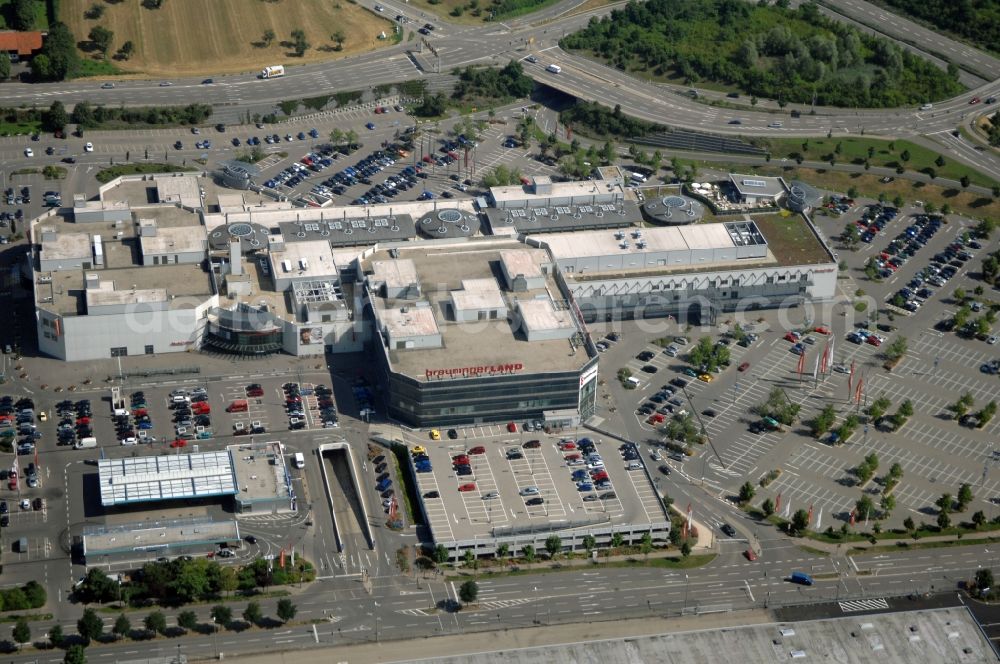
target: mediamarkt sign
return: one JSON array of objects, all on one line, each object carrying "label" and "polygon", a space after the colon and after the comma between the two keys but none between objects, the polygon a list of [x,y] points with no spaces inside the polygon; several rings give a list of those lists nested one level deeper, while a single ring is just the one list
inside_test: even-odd
[{"label": "mediamarkt sign", "polygon": [[523,363],[508,363],[506,364],[486,365],[456,368],[440,369],[425,369],[425,376],[427,379],[462,378],[471,378],[484,376],[505,375],[513,374],[523,370]]}]

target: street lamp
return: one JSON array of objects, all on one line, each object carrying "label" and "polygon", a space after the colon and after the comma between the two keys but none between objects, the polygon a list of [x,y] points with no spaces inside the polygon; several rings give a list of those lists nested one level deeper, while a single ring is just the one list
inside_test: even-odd
[{"label": "street lamp", "polygon": [[218,624],[214,615],[212,619],[213,629],[213,634],[215,643],[216,655],[217,659],[222,659],[222,654],[218,645]]}]

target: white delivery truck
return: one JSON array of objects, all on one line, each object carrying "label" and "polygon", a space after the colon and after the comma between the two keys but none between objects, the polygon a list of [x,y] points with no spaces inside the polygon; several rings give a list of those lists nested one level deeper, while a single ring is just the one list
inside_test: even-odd
[{"label": "white delivery truck", "polygon": [[299,469],[304,468],[305,464],[305,458],[302,452],[296,452],[293,457],[294,466]]},{"label": "white delivery truck", "polygon": [[86,437],[79,440],[74,444],[74,448],[76,449],[97,448],[97,439],[94,437]]},{"label": "white delivery truck", "polygon": [[274,78],[282,76],[286,73],[283,65],[279,65],[265,67],[261,72],[260,78],[265,79]]}]

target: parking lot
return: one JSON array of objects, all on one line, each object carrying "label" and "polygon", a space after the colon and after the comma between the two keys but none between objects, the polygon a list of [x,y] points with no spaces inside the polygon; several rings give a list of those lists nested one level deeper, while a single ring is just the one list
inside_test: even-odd
[{"label": "parking lot", "polygon": [[[61,415],[58,403],[54,415],[59,432],[54,437],[63,445],[72,446],[85,437],[94,436],[99,447],[151,443],[179,448],[197,444],[204,446],[219,437],[227,439],[231,436],[286,432],[292,429],[313,429],[334,428],[338,422],[334,405],[321,408],[321,397],[313,383],[287,383],[278,377],[253,381],[185,382],[183,387],[147,387],[140,390],[122,390],[117,417],[113,411],[111,392],[88,398],[93,407],[87,430],[81,433],[77,428],[79,422],[72,406]],[[299,386],[299,401],[290,404],[285,384]],[[67,406],[80,401],[67,400]]]},{"label": "parking lot", "polygon": [[[667,457],[664,462],[681,476],[713,488],[719,497],[733,496],[746,480],[754,484],[773,469],[782,473],[764,489],[758,488],[755,504],[780,495],[782,515],[812,507],[815,525],[840,527],[865,491],[878,505],[881,492],[877,481],[859,487],[852,470],[870,453],[879,456],[878,478],[895,462],[903,468],[903,477],[893,492],[896,503],[887,523],[897,527],[908,514],[931,523],[939,510],[933,504],[943,492],[955,495],[962,483],[971,484],[976,499],[958,519],[967,520],[976,509],[995,516],[994,499],[1000,499],[995,440],[1000,426],[996,417],[980,429],[955,422],[949,407],[964,391],[972,394],[975,411],[1000,394],[992,363],[1000,359],[1000,346],[991,345],[989,336],[962,336],[939,325],[960,309],[952,296],[955,288],[965,289],[983,307],[971,316],[983,316],[990,302],[1000,302],[995,289],[972,295],[979,282],[974,277],[982,257],[997,246],[996,238],[973,245],[962,238],[974,223],[951,217],[933,233],[920,234],[931,221],[919,222],[912,207],[903,207],[854,251],[835,246],[849,267],[839,281],[843,302],[785,311],[754,312],[754,320],[736,319],[745,327],[762,329],[759,340],[746,347],[730,343],[730,363],[705,383],[685,355],[703,335],[715,343],[724,337],[726,325],[687,329],[673,321],[632,321],[619,324],[615,341],[602,336],[601,371],[608,397],[599,412],[607,427],[619,421],[631,439],[641,441],[663,439],[662,426],[681,409],[698,416],[713,446],[694,446],[695,461]],[[776,388],[801,409],[795,424],[776,430],[755,426],[762,419],[752,411]],[[849,440],[831,443],[828,435],[812,438],[807,424],[827,405],[835,407],[837,426],[851,413],[862,419]],[[865,407],[879,397],[888,398],[893,412],[907,399],[916,411],[901,429],[892,432],[865,422]],[[832,238],[871,208],[861,200],[836,220],[817,217],[821,232]],[[899,335],[907,338],[908,351],[890,372],[883,368],[885,350]],[[614,374],[626,367],[639,384],[624,390]],[[871,281],[865,274],[865,263],[875,257],[879,281]],[[685,336],[689,344],[677,344],[677,355],[663,348],[676,336]],[[910,289],[902,302],[891,300],[904,286]],[[785,340],[787,330],[799,328],[801,337]],[[827,352],[827,371],[813,373]],[[853,309],[858,299],[870,304],[864,312]],[[863,381],[861,404],[855,401],[858,382]],[[932,275],[942,283],[924,285]],[[925,269],[936,263],[936,273]],[[663,423],[650,419],[661,414]]]},{"label": "parking lot", "polygon": [[[360,129],[360,149],[351,152],[335,147],[318,134],[314,137],[303,135],[306,144],[297,151],[292,147],[289,159],[273,159],[257,164],[263,169],[257,180],[288,197],[298,197],[317,205],[383,203],[393,200],[421,200],[469,197],[476,194],[477,173],[501,165],[510,165],[527,159],[526,152],[514,148],[515,144],[508,140],[514,126],[503,123],[489,124],[473,141],[460,134],[452,137],[414,136],[405,121],[393,136],[379,144],[366,139],[373,130]],[[531,160],[531,173],[550,174],[557,172],[554,167]],[[378,115],[369,122],[378,128],[385,123]],[[395,117],[390,108],[385,118]]]},{"label": "parking lot", "polygon": [[[578,439],[535,432],[505,432],[489,436],[472,435],[467,437],[457,430],[459,437],[419,441],[414,436],[408,441],[411,451],[416,450],[414,465],[418,491],[429,524],[438,540],[449,541],[528,527],[546,524],[646,523],[663,518],[661,505],[640,453],[627,461],[617,441],[584,436]],[[586,453],[588,439],[592,446],[591,456]],[[468,433],[482,433],[477,426]]]}]

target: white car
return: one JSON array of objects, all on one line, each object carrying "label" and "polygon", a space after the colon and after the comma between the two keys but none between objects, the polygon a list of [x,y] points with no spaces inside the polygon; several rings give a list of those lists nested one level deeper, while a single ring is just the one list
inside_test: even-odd
[{"label": "white car", "polygon": [[920,108],[920,110],[925,111],[931,110],[934,106],[930,103],[924,103]]},{"label": "white car", "polygon": [[24,149],[24,155],[27,157],[33,157],[34,155],[32,148],[28,147]]},{"label": "white car", "polygon": [[30,510],[31,508],[31,504],[29,500],[27,499],[22,499],[19,504],[21,510]]},{"label": "white car", "polygon": [[991,335],[986,340],[988,344],[992,345],[997,343],[1000,338],[999,339],[997,335]]},{"label": "white car", "polygon": [[137,439],[134,437],[127,437],[121,440],[121,445],[126,446],[132,446],[137,444]]},{"label": "white car", "polygon": [[92,152],[94,151],[94,147],[92,143],[90,142],[86,142],[84,146],[84,147],[85,152]]},{"label": "white car", "polygon": [[539,495],[539,488],[532,486],[521,488],[519,492],[520,496],[524,496]]}]

